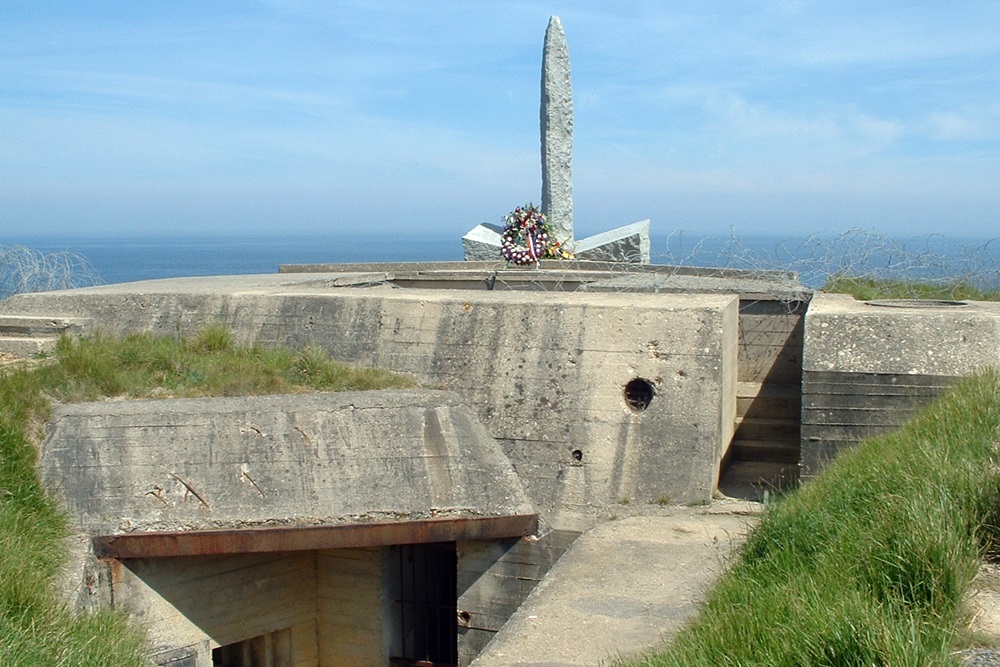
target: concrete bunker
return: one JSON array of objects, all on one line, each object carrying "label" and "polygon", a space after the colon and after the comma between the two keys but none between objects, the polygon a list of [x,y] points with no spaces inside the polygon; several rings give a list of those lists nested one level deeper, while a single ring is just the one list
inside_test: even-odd
[{"label": "concrete bunker", "polygon": [[122,609],[149,629],[156,665],[292,665],[300,667],[334,664],[468,664],[530,590],[522,586],[496,594],[497,580],[539,578],[574,536],[538,529],[538,517],[508,461],[473,414],[452,393],[427,391],[387,391],[226,399],[186,399],[82,404],[58,407],[39,458],[43,480],[63,501],[83,537],[70,578],[79,606],[109,605]]},{"label": "concrete bunker", "polygon": [[[338,504],[357,495],[328,470],[303,468],[311,456],[281,454],[283,446],[307,447],[287,415],[308,414],[267,398],[243,418],[255,426],[238,436],[252,439],[281,432],[284,444],[264,457],[229,462],[228,481],[211,484],[251,503],[220,519],[226,504],[205,494],[187,470],[170,467],[200,450],[183,449],[150,469],[148,456],[106,456],[109,469],[137,467],[158,478],[156,486],[131,490],[158,511],[129,524],[126,501],[104,499],[109,522],[83,529],[98,538],[90,567],[95,589],[81,592],[85,604],[97,604],[108,591],[137,618],[167,629],[182,617],[163,593],[195,572],[252,573],[257,582],[281,581],[282,572],[300,572],[299,593],[266,600],[300,615],[266,626],[243,619],[239,633],[215,629],[210,619],[184,627],[185,646],[162,642],[156,655],[162,664],[184,664],[182,660],[233,660],[262,651],[282,655],[299,643],[340,644],[322,609],[335,603],[316,592],[358,585],[359,617],[370,623],[364,662],[375,664],[399,654],[389,643],[396,627],[388,595],[403,546],[440,544],[455,553],[456,600],[450,616],[456,627],[458,664],[468,664],[572,540],[618,501],[707,503],[730,459],[756,461],[778,453],[797,465],[802,323],[807,295],[790,276],[667,267],[616,267],[585,262],[508,272],[496,263],[312,267],[312,273],[286,267],[277,275],[166,280],[15,297],[1,306],[7,312],[73,318],[83,330],[95,321],[111,333],[192,331],[208,323],[224,322],[241,341],[295,346],[313,343],[346,361],[411,373],[428,385],[447,387],[463,398],[432,409],[416,398],[396,407],[407,427],[382,438],[367,425],[360,431],[377,444],[408,439],[412,453],[448,446],[454,414],[473,415],[491,443],[474,452],[454,455],[462,465],[414,469],[400,459],[387,469],[348,466],[343,477],[363,489],[385,489],[380,479],[426,479],[422,510],[403,510],[389,502],[388,522],[376,520],[385,498],[365,495],[351,508]],[[485,457],[517,481],[518,493],[542,529],[526,528],[522,515],[441,515],[441,493]],[[260,478],[261,464],[306,488],[329,489],[327,496],[301,496],[291,512],[314,506],[318,520],[275,521],[275,497]],[[189,416],[163,432],[209,430],[184,440],[243,446],[231,430],[215,433],[214,403],[172,404]],[[61,414],[63,435],[87,431],[65,426],[74,419],[113,422],[133,410],[126,402],[90,414],[78,405]],[[206,573],[192,594],[227,588]],[[257,599],[233,573],[232,598]],[[380,410],[338,408],[364,424]],[[86,525],[93,513],[84,504],[70,508]],[[342,420],[335,440],[358,430]],[[65,489],[58,466],[51,465],[54,484]],[[203,469],[220,471],[218,459]],[[146,434],[164,425],[145,424]],[[65,450],[95,451],[88,445]]]},{"label": "concrete bunker", "polygon": [[[557,529],[580,530],[593,523],[595,514],[624,497],[646,503],[668,496],[680,502],[707,502],[716,487],[740,419],[737,413],[747,350],[756,350],[753,363],[769,369],[790,347],[772,338],[756,348],[747,304],[774,303],[784,313],[798,283],[787,274],[764,276],[733,271],[644,266],[622,271],[615,266],[592,262],[557,263],[558,268],[506,271],[496,261],[421,265],[383,264],[285,268],[277,275],[167,280],[16,297],[4,306],[25,313],[44,311],[98,322],[112,333],[142,330],[171,334],[218,322],[230,325],[238,341],[294,346],[316,344],[344,361],[410,373],[429,385],[447,387],[461,394],[513,464],[538,512]],[[623,404],[623,387],[635,378],[646,378],[666,400],[653,400],[639,418]],[[534,284],[580,285],[575,291],[497,290],[507,273]],[[433,282],[427,288],[407,289],[392,286],[401,278]],[[479,284],[475,291],[460,287],[466,279]],[[497,274],[493,291],[481,283]],[[571,455],[578,450],[585,453],[582,463]]]}]

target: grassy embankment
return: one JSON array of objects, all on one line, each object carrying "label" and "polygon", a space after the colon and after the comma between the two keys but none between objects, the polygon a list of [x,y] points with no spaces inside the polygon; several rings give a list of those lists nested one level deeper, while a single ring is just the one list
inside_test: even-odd
[{"label": "grassy embankment", "polygon": [[956,279],[940,282],[920,282],[904,280],[889,280],[840,276],[831,278],[822,288],[824,292],[850,294],[859,300],[886,299],[913,299],[1000,301],[1000,288],[985,288],[974,285],[960,279]]},{"label": "grassy embankment", "polygon": [[710,594],[697,620],[662,652],[628,664],[650,667],[801,666],[918,666],[955,664],[950,654],[958,638],[962,599],[984,551],[995,537],[1000,485],[997,448],[1000,437],[1000,372],[991,372],[966,380],[898,432],[872,440],[838,458],[821,476],[777,501],[768,510],[728,572]]},{"label": "grassy embankment", "polygon": [[143,635],[128,625],[120,614],[110,612],[78,616],[66,610],[51,589],[65,555],[61,544],[69,529],[65,515],[41,487],[35,470],[36,445],[52,401],[73,402],[107,398],[178,397],[269,394],[319,390],[346,390],[412,386],[410,379],[375,370],[354,368],[329,360],[322,352],[308,349],[296,352],[234,345],[227,330],[212,326],[196,336],[183,340],[141,334],[115,340],[101,335],[77,341],[68,338],[61,340],[53,357],[31,367],[8,367],[0,372],[0,665],[7,667],[137,667],[144,664]]}]

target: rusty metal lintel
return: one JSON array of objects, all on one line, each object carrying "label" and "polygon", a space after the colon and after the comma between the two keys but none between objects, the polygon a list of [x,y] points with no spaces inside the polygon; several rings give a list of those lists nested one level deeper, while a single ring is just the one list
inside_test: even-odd
[{"label": "rusty metal lintel", "polygon": [[119,559],[311,550],[474,540],[488,540],[531,535],[537,530],[538,518],[535,514],[496,517],[452,518],[326,526],[250,528],[243,530],[220,530],[141,533],[94,537],[95,551],[101,556]]}]

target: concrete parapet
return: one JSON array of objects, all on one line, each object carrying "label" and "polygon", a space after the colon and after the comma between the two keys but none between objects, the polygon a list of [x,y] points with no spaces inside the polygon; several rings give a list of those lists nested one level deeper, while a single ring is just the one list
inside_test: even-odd
[{"label": "concrete parapet", "polygon": [[830,458],[868,436],[877,435],[902,425],[917,408],[927,404],[958,379],[987,367],[1000,367],[1000,303],[918,300],[858,301],[846,295],[816,294],[805,317],[801,445],[803,476],[815,475]]}]

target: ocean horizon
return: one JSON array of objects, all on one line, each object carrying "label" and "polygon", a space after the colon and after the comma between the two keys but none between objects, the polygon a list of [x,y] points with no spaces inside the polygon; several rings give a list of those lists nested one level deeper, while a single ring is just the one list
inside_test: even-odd
[{"label": "ocean horizon", "polygon": [[[103,284],[176,277],[276,273],[281,264],[459,261],[463,259],[462,234],[438,234],[365,236],[356,234],[247,235],[163,235],[137,236],[29,235],[0,238],[0,246],[21,246],[40,253],[70,252],[85,258]],[[896,239],[868,230],[852,230],[838,235],[798,237],[767,235],[702,236],[686,231],[651,235],[651,260],[659,264],[763,270],[797,271],[805,284],[816,288],[834,271],[853,268],[858,273],[877,269],[910,271],[916,278],[944,275],[1000,275],[1000,239],[961,239],[935,235]]]}]

